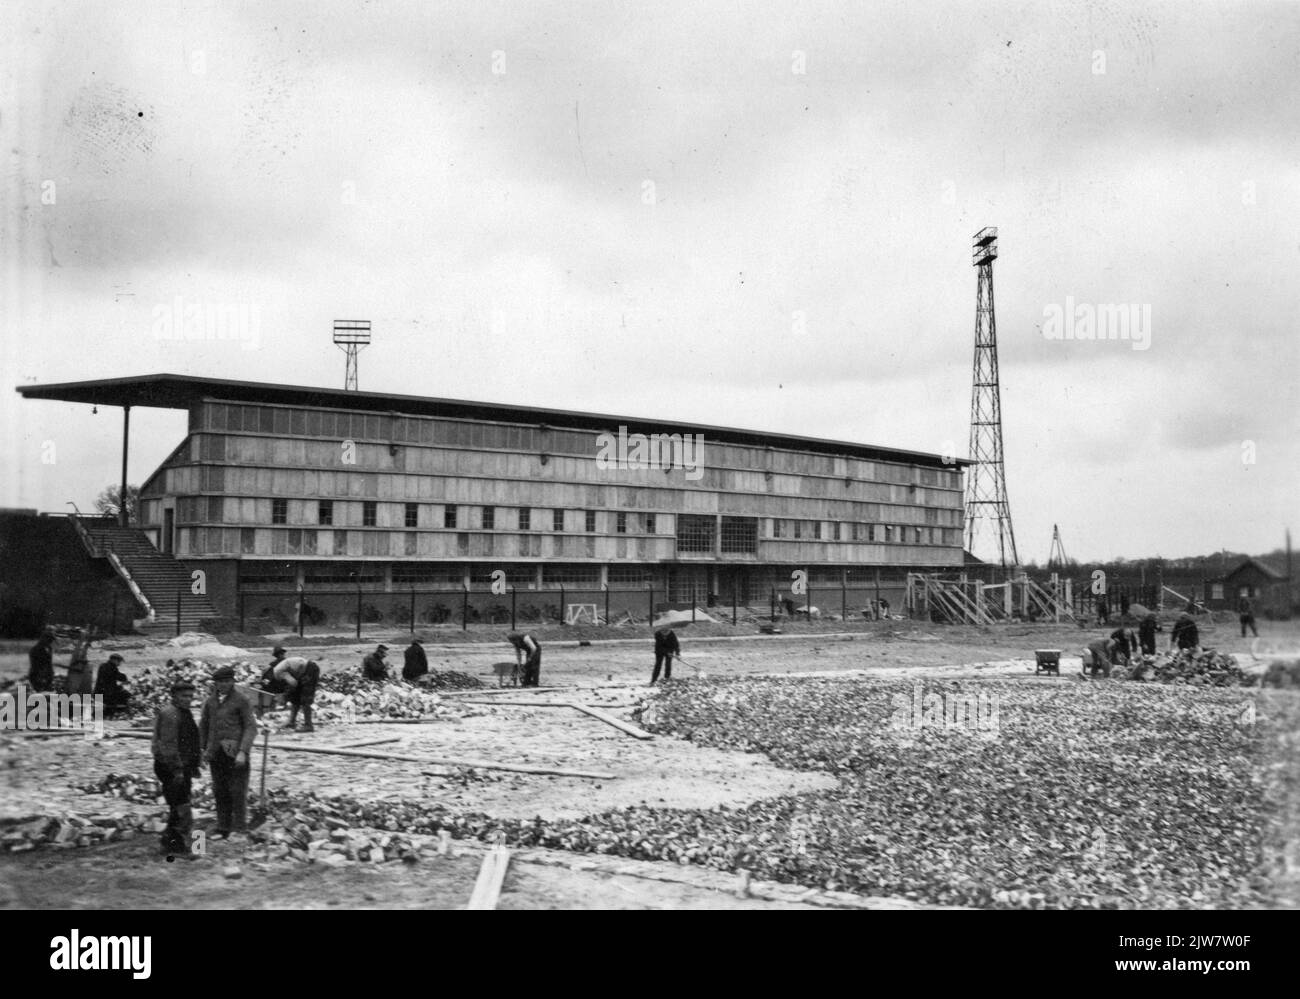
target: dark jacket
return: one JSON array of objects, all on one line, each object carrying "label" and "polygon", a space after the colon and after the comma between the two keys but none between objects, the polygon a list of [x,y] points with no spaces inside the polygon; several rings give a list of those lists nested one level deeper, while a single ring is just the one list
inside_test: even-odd
[{"label": "dark jacket", "polygon": [[52,643],[44,641],[39,641],[29,649],[29,683],[33,691],[41,692],[52,690],[54,678]]},{"label": "dark jacket", "polygon": [[253,708],[248,698],[236,689],[223,702],[219,702],[218,695],[214,692],[204,703],[199,724],[200,742],[203,758],[212,761],[223,748],[231,760],[240,752],[248,754],[256,738],[257,729]]},{"label": "dark jacket", "polygon": [[158,710],[154,725],[152,747],[154,758],[174,771],[178,770],[193,776],[198,774],[200,757],[200,734],[190,711],[177,708],[174,704],[169,704]]},{"label": "dark jacket", "polygon": [[1129,639],[1129,633],[1125,628],[1120,628],[1111,633],[1112,634],[1108,637],[1116,643],[1116,649],[1127,656],[1132,654],[1135,650],[1131,645]]},{"label": "dark jacket", "polygon": [[128,706],[130,696],[126,686],[126,678],[115,662],[109,661],[100,665],[97,674],[93,694],[103,696],[106,708],[119,708]]},{"label": "dark jacket", "polygon": [[674,631],[670,629],[659,629],[654,633],[655,651],[656,656],[668,654],[678,655],[680,651],[680,643]]},{"label": "dark jacket", "polygon": [[372,653],[363,658],[362,668],[363,678],[374,680],[384,680],[388,678],[388,670],[386,662],[376,653]]},{"label": "dark jacket", "polygon": [[1241,617],[1249,617],[1253,616],[1253,608],[1252,603],[1249,597],[1242,596],[1238,603],[1238,612]]},{"label": "dark jacket", "polygon": [[429,672],[427,656],[422,646],[412,643],[404,652],[403,678],[409,681]]},{"label": "dark jacket", "polygon": [[1183,613],[1174,624],[1171,635],[1172,642],[1180,649],[1199,647],[1199,634],[1197,626],[1193,618],[1188,613]]}]

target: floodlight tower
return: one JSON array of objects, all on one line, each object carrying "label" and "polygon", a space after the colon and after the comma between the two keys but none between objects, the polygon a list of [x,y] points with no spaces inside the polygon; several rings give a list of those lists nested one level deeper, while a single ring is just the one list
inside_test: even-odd
[{"label": "floodlight tower", "polygon": [[988,533],[996,533],[999,560],[1003,568],[1019,565],[1005,483],[992,266],[997,256],[997,227],[987,227],[975,235],[973,245],[973,265],[978,269],[975,343],[969,454],[973,462],[968,471],[966,490],[965,548],[976,555],[976,544]]},{"label": "floodlight tower", "polygon": [[357,391],[358,387],[358,351],[371,342],[371,323],[367,320],[335,320],[333,328],[333,342],[345,350],[346,358],[345,390]]}]

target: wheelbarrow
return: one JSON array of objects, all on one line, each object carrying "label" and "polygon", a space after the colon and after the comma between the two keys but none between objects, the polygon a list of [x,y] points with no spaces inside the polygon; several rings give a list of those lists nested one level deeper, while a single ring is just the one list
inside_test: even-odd
[{"label": "wheelbarrow", "polygon": [[1061,650],[1056,649],[1048,650],[1035,650],[1036,664],[1035,676],[1045,673],[1059,676]]}]

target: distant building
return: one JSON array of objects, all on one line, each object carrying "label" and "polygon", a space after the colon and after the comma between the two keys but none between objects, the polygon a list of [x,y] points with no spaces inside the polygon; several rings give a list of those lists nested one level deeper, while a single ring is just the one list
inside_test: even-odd
[{"label": "distant building", "polygon": [[1285,570],[1285,565],[1273,564],[1271,560],[1247,557],[1219,578],[1208,581],[1207,605],[1212,609],[1235,610],[1240,596],[1247,596],[1254,601],[1257,612],[1274,614],[1288,611],[1294,603],[1294,587]]}]

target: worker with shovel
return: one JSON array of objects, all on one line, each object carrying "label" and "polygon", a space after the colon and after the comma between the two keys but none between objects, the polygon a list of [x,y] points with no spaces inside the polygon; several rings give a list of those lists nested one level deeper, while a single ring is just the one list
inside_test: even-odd
[{"label": "worker with shovel", "polygon": [[249,756],[257,731],[253,708],[248,698],[235,688],[235,673],[232,667],[222,666],[213,673],[214,691],[203,707],[199,725],[201,753],[210,766],[217,817],[216,834],[225,838],[233,834],[241,836],[247,832],[247,795],[250,771]]},{"label": "worker with shovel", "polygon": [[663,668],[665,681],[671,680],[671,668],[672,658],[680,655],[680,642],[674,631],[670,628],[665,627],[654,631],[654,641],[655,661],[650,685],[654,685],[658,680],[661,668]]}]

